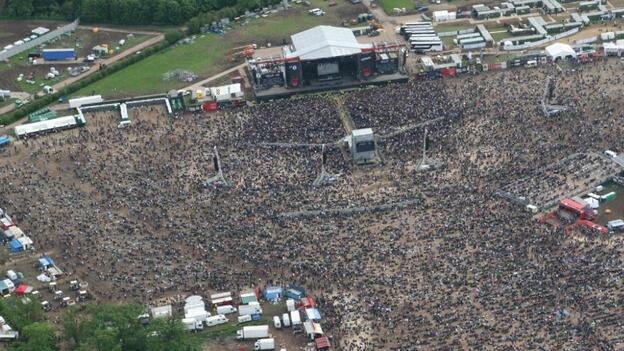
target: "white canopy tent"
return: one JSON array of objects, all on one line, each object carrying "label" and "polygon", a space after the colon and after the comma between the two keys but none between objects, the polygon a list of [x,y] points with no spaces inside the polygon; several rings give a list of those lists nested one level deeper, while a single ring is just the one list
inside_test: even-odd
[{"label": "white canopy tent", "polygon": [[577,54],[571,46],[566,44],[560,43],[556,43],[546,47],[546,53],[553,61],[560,60],[564,60],[570,58],[576,58]]}]

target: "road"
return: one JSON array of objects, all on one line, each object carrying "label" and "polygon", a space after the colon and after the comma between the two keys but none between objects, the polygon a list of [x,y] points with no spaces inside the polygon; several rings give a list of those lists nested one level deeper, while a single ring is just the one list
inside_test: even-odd
[{"label": "road", "polygon": [[125,33],[129,33],[143,35],[157,35],[162,34],[158,32],[140,31],[132,30],[118,29],[105,27],[91,26],[78,26],[79,29],[92,30],[95,28],[102,31],[112,32]]},{"label": "road", "polygon": [[[164,40],[164,34],[161,33],[156,36],[136,45],[136,46],[130,48],[115,56],[102,61],[98,61],[96,65],[91,66],[89,70],[77,76],[69,78],[52,86],[55,92],[64,87],[87,77],[99,70],[99,65],[104,64],[109,66],[120,60],[121,60],[137,52],[159,43]],[[0,116],[12,112],[15,108],[13,104],[0,108]],[[18,121],[5,128],[19,124],[21,122]],[[132,32],[136,34],[140,32]],[[127,30],[122,32],[127,33]]]}]

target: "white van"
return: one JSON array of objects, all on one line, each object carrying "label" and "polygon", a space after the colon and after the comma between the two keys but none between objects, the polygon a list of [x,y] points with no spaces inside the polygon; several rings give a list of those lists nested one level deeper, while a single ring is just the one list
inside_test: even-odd
[{"label": "white van", "polygon": [[205,322],[208,327],[226,323],[228,322],[227,318],[222,314],[220,314],[218,315],[212,316],[207,318]]},{"label": "white van", "polygon": [[243,315],[238,317],[238,323],[240,324],[248,322],[250,322],[252,319],[251,315]]},{"label": "white van", "polygon": [[526,63],[525,67],[529,68],[532,67],[537,67],[537,61],[535,60],[528,60]]},{"label": "white van", "polygon": [[274,316],[273,319],[274,327],[277,329],[281,329],[281,322],[279,316]]},{"label": "white van", "polygon": [[284,328],[285,327],[290,327],[290,320],[289,313],[285,313],[282,316],[282,320]]},{"label": "white van", "polygon": [[606,150],[605,149],[604,154],[607,156],[611,158],[613,158],[617,157],[617,153],[611,150]]},{"label": "white van", "polygon": [[216,309],[217,314],[223,314],[223,315],[227,314],[234,313],[237,311],[236,307],[229,305],[224,305],[222,306],[217,306]]}]

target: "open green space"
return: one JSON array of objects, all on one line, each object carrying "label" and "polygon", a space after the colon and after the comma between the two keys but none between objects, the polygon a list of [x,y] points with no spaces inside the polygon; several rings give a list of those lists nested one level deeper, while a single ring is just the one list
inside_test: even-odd
[{"label": "open green space", "polygon": [[505,31],[499,31],[501,32],[492,33],[491,31],[492,38],[496,41],[500,41],[504,39],[512,37],[512,36],[509,32]]},{"label": "open green space", "polygon": [[472,25],[468,23],[451,23],[447,24],[441,24],[437,25],[434,27],[437,33],[438,32],[447,32],[464,30],[476,27],[475,25]]},{"label": "open green space", "polygon": [[[269,43],[273,46],[279,45],[292,34],[321,24],[340,25],[343,21],[356,17],[363,9],[346,2],[339,2],[337,6],[330,7],[327,1],[313,0],[311,7],[297,6],[265,18],[256,19],[242,25],[237,25],[223,36],[212,34],[199,35],[189,44],[179,44],[128,67],[76,92],[75,95],[100,94],[107,98],[114,98],[159,93],[163,93],[172,89],[178,89],[191,84],[174,79],[165,82],[164,74],[178,69],[192,71],[201,79],[211,76],[239,63],[228,62],[228,53],[230,49],[254,43],[261,47]],[[327,11],[325,16],[313,16],[308,14],[308,10],[317,6]]]},{"label": "open green space", "polygon": [[409,10],[414,8],[416,3],[412,0],[379,0],[379,3],[382,8],[387,14],[392,15],[393,13],[393,9],[396,8],[405,8]]}]

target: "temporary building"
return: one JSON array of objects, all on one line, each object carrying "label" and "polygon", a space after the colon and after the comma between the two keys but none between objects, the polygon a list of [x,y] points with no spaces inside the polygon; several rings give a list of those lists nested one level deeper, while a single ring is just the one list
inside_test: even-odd
[{"label": "temporary building", "polygon": [[316,305],[315,300],[311,297],[303,297],[300,302],[300,306],[304,308],[312,308],[316,307]]},{"label": "temporary building", "polygon": [[49,32],[50,31],[48,28],[42,27],[38,27],[34,29],[30,32],[36,35],[41,36]]},{"label": "temporary building", "polygon": [[321,319],[321,315],[318,309],[316,308],[309,308],[305,309],[307,319],[310,320],[316,321],[320,321]]},{"label": "temporary building", "polygon": [[320,324],[312,321],[307,321],[303,323],[304,329],[307,335],[313,339],[316,336],[322,336],[324,333]]},{"label": "temporary building", "polygon": [[556,43],[546,47],[546,54],[550,57],[552,61],[560,60],[564,60],[570,58],[576,58],[577,55],[573,48],[569,45],[561,43]]},{"label": "temporary building", "polygon": [[17,239],[14,239],[9,242],[9,251],[13,253],[16,253],[24,250],[22,243]]},{"label": "temporary building", "polygon": [[274,287],[267,287],[265,290],[263,295],[265,300],[273,302],[278,301],[281,299],[282,294],[283,290],[282,287],[276,286],[272,286]]},{"label": "temporary building", "polygon": [[241,293],[240,296],[242,305],[243,304],[248,304],[251,302],[258,302],[256,294],[252,292],[247,292],[245,293]]},{"label": "temporary building", "polygon": [[16,295],[21,296],[22,296],[28,293],[31,293],[33,289],[34,288],[26,284],[19,284],[15,290]]},{"label": "temporary building", "polygon": [[204,308],[200,307],[196,308],[194,308],[189,310],[185,312],[185,318],[189,319],[192,318],[199,322],[204,322],[210,315]]},{"label": "temporary building", "polygon": [[591,209],[595,209],[599,208],[599,201],[596,199],[591,197],[587,197],[583,199],[589,206]]},{"label": "temporary building", "polygon": [[218,102],[227,101],[233,98],[240,98],[244,96],[244,94],[241,88],[240,82],[235,84],[225,85],[226,86],[212,87],[210,89],[210,93],[213,98]]},{"label": "temporary building", "polygon": [[440,11],[435,11],[432,13],[433,19],[436,22],[441,22],[451,20],[455,20],[456,18],[456,13],[454,12],[450,12],[446,10],[442,10]]},{"label": "temporary building", "polygon": [[323,336],[315,339],[315,347],[317,351],[322,350],[329,350],[331,346],[330,342],[328,337],[324,336]]}]

